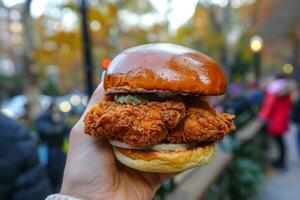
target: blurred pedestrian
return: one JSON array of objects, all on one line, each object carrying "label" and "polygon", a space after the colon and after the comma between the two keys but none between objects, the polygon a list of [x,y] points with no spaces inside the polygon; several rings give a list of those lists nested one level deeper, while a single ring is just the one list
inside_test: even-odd
[{"label": "blurred pedestrian", "polygon": [[22,126],[13,120],[6,117],[0,113],[0,199],[7,200],[38,200],[43,199],[52,192],[50,183],[45,170],[39,163],[37,149],[37,144],[35,140],[31,138],[29,132]]},{"label": "blurred pedestrian", "polygon": [[243,92],[244,88],[241,84],[234,83],[229,86],[228,95],[229,96],[225,99],[223,107],[224,108],[223,111],[232,114],[236,115],[237,117],[243,114],[245,114],[253,117],[254,113],[253,114],[252,107],[250,101],[246,98]]},{"label": "blurred pedestrian", "polygon": [[296,139],[298,151],[299,158],[300,156],[300,97],[298,97],[298,99],[294,105],[293,110],[292,117],[292,121],[295,123],[296,127]]},{"label": "blurred pedestrian", "polygon": [[47,163],[46,163],[48,171],[54,190],[58,190],[61,184],[65,162],[66,160],[66,155],[63,151],[63,146],[64,140],[67,135],[69,130],[66,124],[64,115],[59,111],[54,101],[50,105],[48,109],[39,116],[36,120],[36,125],[41,141],[46,145],[48,154],[47,157]]},{"label": "blurred pedestrian", "polygon": [[260,105],[261,105],[263,98],[263,91],[259,88],[259,84],[255,81],[254,81],[247,83],[247,97],[248,99],[255,111],[258,111]]},{"label": "blurred pedestrian", "polygon": [[274,80],[267,86],[264,99],[261,110],[258,117],[266,123],[266,131],[269,135],[273,137],[279,148],[280,153],[278,159],[273,163],[274,167],[281,168],[285,168],[285,161],[286,153],[284,141],[283,136],[288,131],[289,125],[289,120],[292,109],[292,102],[290,92],[289,83],[287,79],[282,76],[279,76]]}]

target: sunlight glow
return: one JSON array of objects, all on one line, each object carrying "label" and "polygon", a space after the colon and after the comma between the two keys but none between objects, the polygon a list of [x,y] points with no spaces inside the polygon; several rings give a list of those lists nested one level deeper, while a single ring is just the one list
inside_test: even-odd
[{"label": "sunlight glow", "polygon": [[[189,20],[193,16],[197,3],[202,3],[208,5],[214,4],[219,6],[224,7],[228,5],[229,0],[190,0],[186,1],[182,0],[149,0],[149,1],[155,9],[157,11],[151,13],[139,14],[122,9],[118,16],[125,21],[123,25],[125,29],[137,25],[143,27],[149,27],[156,23],[159,23],[163,21],[168,20],[169,27],[168,28],[171,32],[173,32]],[[69,11],[65,11],[66,8],[60,10],[55,6],[60,4],[68,2],[73,2],[68,0],[33,0],[31,6],[31,13],[34,18],[37,18],[46,13],[51,16],[55,18],[61,19],[62,27],[67,31],[73,30],[78,24],[78,17],[74,11],[67,9]],[[231,2],[233,7],[236,8],[246,4],[250,4],[255,2],[257,0],[232,0]],[[24,3],[26,0],[2,0],[5,6],[10,7],[20,3]],[[91,23],[91,28],[95,31],[100,30],[102,24],[95,23]],[[91,3],[90,6],[94,6],[98,4],[95,3]]]}]

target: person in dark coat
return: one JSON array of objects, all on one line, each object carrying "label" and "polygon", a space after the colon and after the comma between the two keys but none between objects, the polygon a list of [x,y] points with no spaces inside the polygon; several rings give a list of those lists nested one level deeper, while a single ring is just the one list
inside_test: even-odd
[{"label": "person in dark coat", "polygon": [[234,83],[229,86],[228,96],[224,102],[223,109],[224,112],[229,112],[227,113],[233,114],[237,117],[245,113],[246,113],[251,116],[255,116],[254,115],[250,101],[246,98],[244,96],[243,92],[244,88],[241,85]]},{"label": "person in dark coat", "polygon": [[26,128],[11,119],[8,118],[0,113],[0,200],[38,200],[43,199],[52,192],[51,185],[44,168],[39,164],[37,148],[37,143],[30,135]]},{"label": "person in dark coat", "polygon": [[298,155],[300,156],[300,96],[296,102],[293,107],[292,120],[295,123],[296,127],[296,139],[298,151]]},{"label": "person in dark coat", "polygon": [[48,152],[48,158],[47,167],[51,182],[54,189],[56,192],[60,188],[63,175],[63,172],[66,160],[66,155],[62,150],[64,139],[69,131],[64,118],[63,114],[59,111],[54,102],[52,102],[48,109],[37,118],[35,123],[41,140],[47,146]]}]

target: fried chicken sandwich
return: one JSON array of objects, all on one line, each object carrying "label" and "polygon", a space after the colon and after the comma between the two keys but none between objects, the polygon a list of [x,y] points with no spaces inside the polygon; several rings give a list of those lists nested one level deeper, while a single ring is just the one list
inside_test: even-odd
[{"label": "fried chicken sandwich", "polygon": [[106,94],[106,100],[93,107],[85,116],[85,133],[97,137],[106,138],[112,146],[116,158],[125,165],[138,170],[147,172],[170,173],[183,171],[210,162],[215,156],[215,143],[220,140],[229,132],[235,129],[234,116],[226,113],[217,112],[208,101],[208,96],[220,95],[224,94],[227,84],[225,76],[219,65],[210,58],[203,54],[194,50],[177,45],[157,43],[159,44],[150,44],[134,47],[126,50],[114,58],[108,69],[104,82],[104,87]]}]

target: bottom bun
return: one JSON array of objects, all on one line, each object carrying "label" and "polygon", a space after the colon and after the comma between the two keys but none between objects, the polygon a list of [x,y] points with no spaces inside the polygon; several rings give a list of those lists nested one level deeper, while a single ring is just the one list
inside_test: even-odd
[{"label": "bottom bun", "polygon": [[215,156],[216,149],[214,144],[206,146],[193,148],[189,149],[179,148],[173,151],[168,150],[162,151],[147,151],[130,149],[126,149],[118,147],[113,146],[114,153],[118,161],[129,167],[137,170],[146,172],[165,173],[175,173],[187,170],[197,166],[203,165],[208,163],[212,161]]}]

